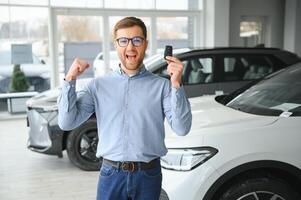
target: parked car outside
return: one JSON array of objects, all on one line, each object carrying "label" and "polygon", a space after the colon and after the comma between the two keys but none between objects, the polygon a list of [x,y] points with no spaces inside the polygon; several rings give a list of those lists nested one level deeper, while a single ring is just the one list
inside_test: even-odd
[{"label": "parked car outside", "polygon": [[[214,94],[229,93],[250,83],[250,82],[258,79],[273,71],[276,71],[289,65],[301,61],[299,57],[292,53],[278,49],[272,48],[216,48],[212,49],[184,49],[174,51],[174,55],[184,62],[183,80],[186,93],[188,97],[192,97],[210,94]],[[41,93],[27,101],[29,134],[28,144],[28,148],[34,151],[47,154],[62,156],[62,151],[67,150],[68,158],[78,167],[84,170],[98,170],[102,160],[95,156],[98,141],[96,120],[94,115],[79,127],[71,131],[62,131],[59,127],[57,121],[57,109],[56,98],[59,92],[58,88],[54,90]],[[167,78],[166,68],[167,64],[163,59],[163,55],[159,54],[149,58],[145,62],[146,68],[154,73]],[[257,70],[261,68],[269,71]],[[246,75],[249,73],[255,73],[252,75]]]},{"label": "parked car outside", "polygon": [[301,162],[300,158],[301,144],[300,126],[301,122],[301,63],[300,63],[267,76],[257,83],[239,90],[229,95],[196,97],[190,99],[193,117],[192,128],[189,134],[184,137],[176,137],[168,127],[166,131],[167,136],[166,143],[168,150],[167,155],[161,159],[163,178],[164,199],[181,200],[185,199],[194,200],[285,200],[296,200],[301,199]]},{"label": "parked car outside", "polygon": [[[29,83],[29,88],[31,91],[35,91],[40,92],[47,90],[50,88],[50,66],[46,65],[44,61],[39,59],[38,57],[33,54],[33,63],[28,63],[22,64],[20,65],[21,69],[24,73]],[[12,76],[13,70],[13,64],[11,64],[11,52],[9,51],[1,51],[0,54],[0,93],[6,93],[10,91],[10,84]]]}]

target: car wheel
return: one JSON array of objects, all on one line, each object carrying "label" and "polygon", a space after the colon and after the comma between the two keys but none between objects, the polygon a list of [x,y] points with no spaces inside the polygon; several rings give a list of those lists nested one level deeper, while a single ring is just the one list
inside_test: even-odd
[{"label": "car wheel", "polygon": [[238,183],[229,188],[222,196],[219,200],[292,200],[301,199],[301,198],[288,184],[281,180],[274,178],[253,178],[245,180]]},{"label": "car wheel", "polygon": [[96,155],[97,146],[98,142],[97,127],[96,119],[90,119],[87,121],[79,127],[70,132],[67,139],[67,145],[66,145],[68,157],[73,164],[81,169],[88,171],[95,171],[99,170],[102,162],[102,159],[97,158]]}]

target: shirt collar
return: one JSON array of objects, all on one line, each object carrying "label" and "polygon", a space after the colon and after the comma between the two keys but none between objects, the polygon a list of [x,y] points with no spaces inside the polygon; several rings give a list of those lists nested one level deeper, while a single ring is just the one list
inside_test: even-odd
[{"label": "shirt collar", "polygon": [[[142,64],[139,69],[138,72],[134,75],[132,77],[143,74],[146,70],[145,66],[146,65]],[[119,73],[121,75],[126,75],[127,76],[121,67],[121,64],[119,64],[118,74]]]}]

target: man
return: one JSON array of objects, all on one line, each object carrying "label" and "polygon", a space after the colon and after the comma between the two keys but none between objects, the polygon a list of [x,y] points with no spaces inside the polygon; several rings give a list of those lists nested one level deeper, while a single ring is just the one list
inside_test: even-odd
[{"label": "man", "polygon": [[176,57],[166,57],[168,65],[168,71],[171,76],[170,81],[153,74],[145,69],[143,61],[148,43],[145,24],[139,19],[134,17],[127,17],[117,22],[114,28],[115,47],[121,62],[120,69],[93,80],[88,84],[84,90],[76,94],[75,89],[76,78],[89,66],[85,61],[76,58],[65,77],[61,94],[58,99],[59,105],[59,114],[58,119],[60,127],[65,130],[70,130],[75,128],[85,121],[95,112],[97,119],[99,141],[97,151],[97,157],[103,157],[103,162],[100,172],[97,193],[97,200],[158,200],[160,195],[162,179],[160,160],[167,152],[164,142],[164,118],[166,117],[172,129],[179,135],[185,135],[189,132],[192,119],[190,105],[181,86],[182,63]]}]

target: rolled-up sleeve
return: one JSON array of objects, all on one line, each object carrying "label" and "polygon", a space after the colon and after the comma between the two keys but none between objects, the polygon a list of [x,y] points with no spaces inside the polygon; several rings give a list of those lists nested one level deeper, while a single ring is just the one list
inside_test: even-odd
[{"label": "rolled-up sleeve", "polygon": [[76,80],[68,81],[63,80],[62,89],[57,101],[58,103],[58,123],[59,127],[63,130],[71,130],[77,127],[87,120],[94,112],[94,105],[93,94],[91,91],[91,87],[88,87],[93,83],[90,83],[82,90],[78,92],[75,91],[76,85]]},{"label": "rolled-up sleeve", "polygon": [[190,130],[191,129],[192,117],[190,104],[187,98],[186,97],[185,92],[183,86],[177,89],[178,88],[170,87],[169,85],[169,89],[165,89],[165,91],[163,103],[165,116],[173,131],[178,135],[183,136],[187,134]]}]

